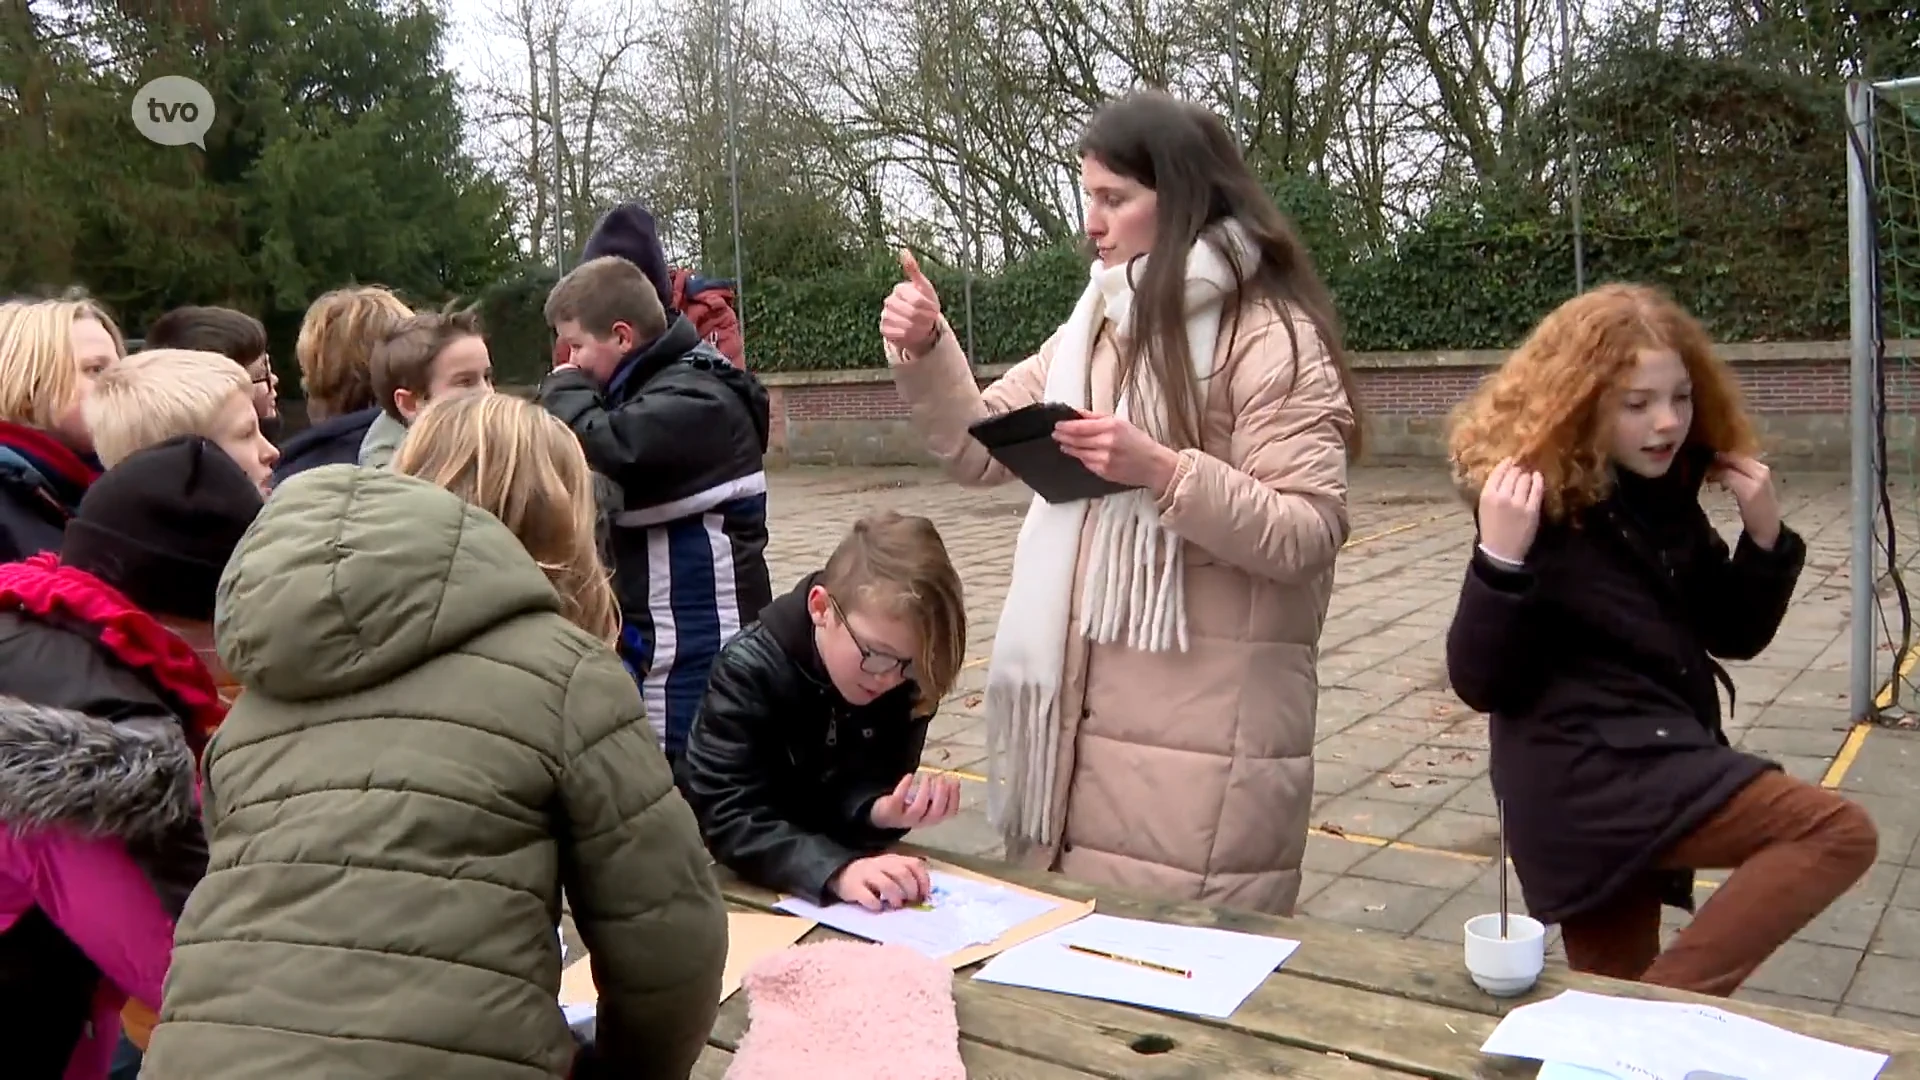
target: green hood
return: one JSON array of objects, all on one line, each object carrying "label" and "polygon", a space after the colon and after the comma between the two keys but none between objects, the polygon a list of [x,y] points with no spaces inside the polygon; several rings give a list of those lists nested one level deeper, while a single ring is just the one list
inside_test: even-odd
[{"label": "green hood", "polygon": [[221,659],[242,686],[288,702],[337,697],[381,684],[524,613],[559,611],[559,595],[520,543],[496,517],[423,480],[349,465],[329,465],[300,472],[275,491],[229,560],[219,585],[216,604],[216,643]]}]

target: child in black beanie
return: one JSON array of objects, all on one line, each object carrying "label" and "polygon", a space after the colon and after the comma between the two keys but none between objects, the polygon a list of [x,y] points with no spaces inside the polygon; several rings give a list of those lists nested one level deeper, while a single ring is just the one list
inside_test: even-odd
[{"label": "child in black beanie", "polygon": [[[263,504],[256,486],[224,451],[201,436],[182,436],[136,452],[94,481],[67,527],[61,550],[0,566],[0,1013],[15,1019],[26,1041],[9,1049],[10,1071],[24,1062],[23,1075],[104,1076],[122,1028],[120,1013],[129,998],[156,1007],[171,954],[173,922],[206,865],[206,844],[197,813],[197,755],[227,711],[214,675],[172,625],[211,621],[217,584],[226,561]],[[136,1020],[152,1015],[135,1005]]]}]

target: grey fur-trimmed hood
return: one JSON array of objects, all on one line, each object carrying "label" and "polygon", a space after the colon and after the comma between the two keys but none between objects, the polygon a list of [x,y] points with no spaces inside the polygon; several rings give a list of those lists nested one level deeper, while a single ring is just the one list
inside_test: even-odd
[{"label": "grey fur-trimmed hood", "polygon": [[34,704],[0,695],[0,822],[13,828],[58,827],[129,840],[161,836],[197,817],[195,759],[178,721],[166,715],[113,722],[70,710]]}]

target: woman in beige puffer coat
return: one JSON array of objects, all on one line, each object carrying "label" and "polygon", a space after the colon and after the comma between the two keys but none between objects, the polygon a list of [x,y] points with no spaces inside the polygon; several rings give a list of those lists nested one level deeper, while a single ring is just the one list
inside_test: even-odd
[{"label": "woman in beige puffer coat", "polygon": [[1023,526],[990,667],[987,698],[991,812],[1016,860],[1097,885],[1284,914],[1296,905],[1312,795],[1317,653],[1339,550],[1347,538],[1347,460],[1359,451],[1360,425],[1331,302],[1302,247],[1213,114],[1154,91],[1115,101],[1095,116],[1080,144],[1089,236],[1099,256],[1075,313],[1037,352],[982,392],[940,311],[937,295],[910,255],[881,320],[897,386],[932,451],[962,484],[997,484],[1013,478],[967,431],[974,421],[1042,401],[1066,402],[1087,416],[1055,427],[1055,438],[1094,473],[1137,489],[1057,506],[1036,498]]}]

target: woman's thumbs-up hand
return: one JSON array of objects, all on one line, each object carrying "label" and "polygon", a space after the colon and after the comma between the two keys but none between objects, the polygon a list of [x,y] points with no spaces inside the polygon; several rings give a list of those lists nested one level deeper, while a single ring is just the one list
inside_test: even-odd
[{"label": "woman's thumbs-up hand", "polygon": [[884,304],[880,322],[881,335],[887,342],[908,355],[922,355],[937,343],[940,326],[941,305],[936,289],[920,268],[911,250],[902,249],[899,256],[904,278],[895,285]]}]

